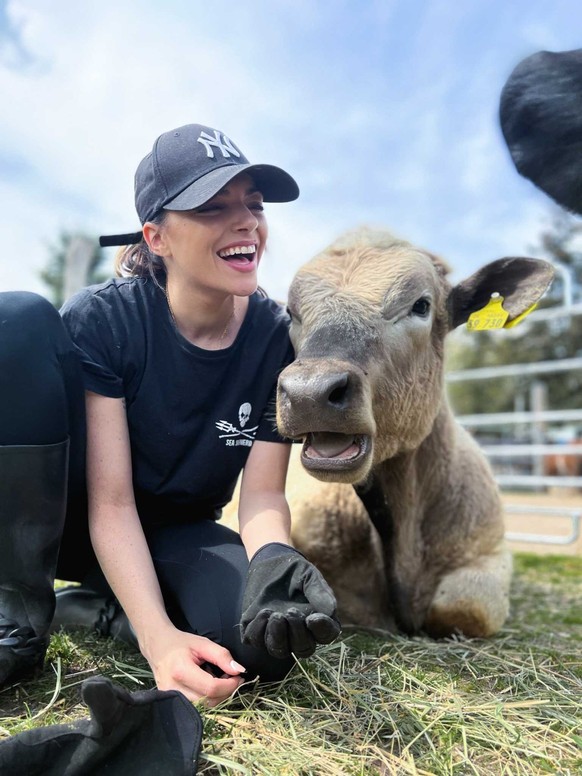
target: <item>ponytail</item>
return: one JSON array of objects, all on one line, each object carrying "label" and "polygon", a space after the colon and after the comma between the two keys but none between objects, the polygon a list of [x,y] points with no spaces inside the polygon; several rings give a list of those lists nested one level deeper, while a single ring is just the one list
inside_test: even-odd
[{"label": "ponytail", "polygon": [[[152,252],[143,236],[139,243],[123,246],[117,251],[114,261],[114,267],[116,275],[122,277],[150,277],[158,285],[165,279],[166,273],[165,265],[162,258]],[[166,212],[162,210],[160,214],[149,220],[155,224],[160,226],[165,222]]]}]

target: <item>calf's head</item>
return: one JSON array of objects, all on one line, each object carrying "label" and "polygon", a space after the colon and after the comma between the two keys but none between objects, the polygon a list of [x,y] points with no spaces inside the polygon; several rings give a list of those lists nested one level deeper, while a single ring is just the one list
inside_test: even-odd
[{"label": "calf's head", "polygon": [[278,386],[277,419],[281,434],[291,438],[303,438],[302,463],[318,479],[355,483],[364,481],[375,463],[416,448],[430,432],[443,401],[443,353],[445,336],[449,330],[467,321],[471,313],[484,307],[494,292],[502,295],[511,322],[539,299],[551,280],[554,269],[545,261],[521,258],[504,258],[490,264],[453,288],[448,282],[446,265],[434,256],[386,233],[361,230],[340,239],[300,269],[290,287],[288,305],[291,318],[291,336],[297,359],[281,373]]}]

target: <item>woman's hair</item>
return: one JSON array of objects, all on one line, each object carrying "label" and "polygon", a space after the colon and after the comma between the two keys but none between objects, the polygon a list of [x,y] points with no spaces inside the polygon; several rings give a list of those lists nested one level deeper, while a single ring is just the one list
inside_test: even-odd
[{"label": "woman's hair", "polygon": [[[161,280],[165,279],[166,269],[162,258],[152,252],[143,236],[139,243],[123,246],[117,251],[114,261],[114,267],[116,275],[122,277],[150,277],[159,285]],[[158,226],[162,226],[167,216],[167,211],[161,210],[158,214],[149,220]]]}]

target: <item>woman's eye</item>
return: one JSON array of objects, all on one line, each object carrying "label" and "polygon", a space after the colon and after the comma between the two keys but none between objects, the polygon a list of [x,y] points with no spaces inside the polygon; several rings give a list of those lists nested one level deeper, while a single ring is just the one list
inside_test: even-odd
[{"label": "woman's eye", "polygon": [[264,211],[264,206],[262,202],[257,202],[249,205],[249,209],[259,211],[261,212]]},{"label": "woman's eye", "polygon": [[222,209],[221,206],[214,204],[210,205],[207,205],[196,208],[193,212],[196,214],[206,214],[211,213],[218,212]]},{"label": "woman's eye", "polygon": [[409,314],[421,317],[426,317],[430,310],[430,301],[424,297],[417,300],[412,307]]}]

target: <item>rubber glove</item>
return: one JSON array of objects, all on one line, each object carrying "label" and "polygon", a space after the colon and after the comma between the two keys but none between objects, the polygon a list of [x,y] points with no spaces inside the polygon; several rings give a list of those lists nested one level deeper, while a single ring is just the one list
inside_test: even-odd
[{"label": "rubber glove", "polygon": [[287,658],[292,653],[299,657],[307,657],[313,654],[318,643],[330,643],[340,634],[341,627],[336,615],[337,603],[332,591],[317,568],[306,559],[301,553],[290,546],[278,543],[269,543],[260,548],[250,561],[243,599],[241,623],[241,636],[243,643],[267,650],[270,655],[277,658]]}]

